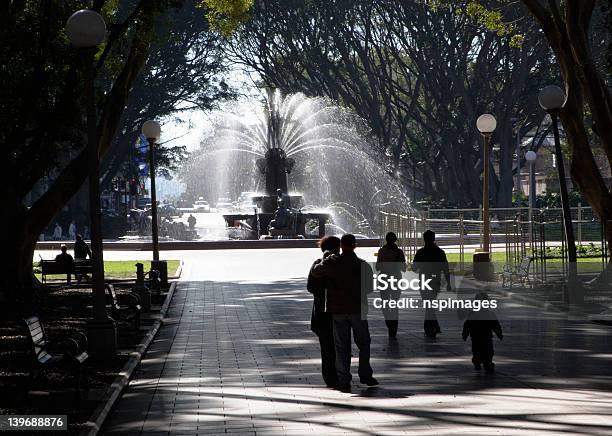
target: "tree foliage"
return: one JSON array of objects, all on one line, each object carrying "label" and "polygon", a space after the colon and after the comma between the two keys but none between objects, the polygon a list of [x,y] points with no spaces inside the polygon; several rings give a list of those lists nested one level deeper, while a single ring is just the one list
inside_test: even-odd
[{"label": "tree foliage", "polygon": [[[508,37],[510,30],[493,34],[480,26],[477,19],[462,13],[461,5],[449,5],[433,10],[422,2],[354,1],[296,1],[262,0],[255,5],[250,20],[237,32],[234,47],[236,58],[260,73],[266,86],[280,87],[285,92],[302,91],[309,95],[324,94],[353,109],[367,120],[389,160],[389,171],[398,172],[407,184],[418,181],[418,189],[427,195],[458,205],[475,205],[480,203],[481,140],[474,123],[480,113],[491,111],[497,115],[500,127],[495,138],[500,147],[498,173],[493,172],[493,199],[499,206],[510,206],[511,199],[514,153],[516,141],[511,119],[516,118],[521,127],[518,133],[522,136],[541,122],[543,116],[534,97],[540,84],[547,82],[557,73],[546,70],[553,56],[533,23],[517,20],[514,32],[520,31],[526,36],[519,47]],[[514,8],[515,17],[525,11]]]}]

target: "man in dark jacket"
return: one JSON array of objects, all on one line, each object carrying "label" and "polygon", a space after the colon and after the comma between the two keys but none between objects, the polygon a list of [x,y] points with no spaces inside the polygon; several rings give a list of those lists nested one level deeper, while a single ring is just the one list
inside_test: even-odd
[{"label": "man in dark jacket", "polygon": [[370,344],[371,340],[367,318],[367,294],[372,293],[372,281],[373,275],[371,267],[354,253],[356,242],[354,235],[346,234],[341,239],[342,254],[328,256],[312,268],[312,276],[316,278],[325,278],[327,289],[326,310],[333,315],[333,325],[336,356],[336,368],[338,379],[337,389],[347,393],[351,391],[351,375],[350,371],[351,355],[351,329],[356,344],[359,349],[359,367],[358,372],[361,383],[371,386],[378,385],[378,381],[372,376],[373,372],[370,363]]},{"label": "man in dark jacket", "polygon": [[307,290],[314,295],[314,300],[311,318],[311,330],[318,336],[321,350],[322,370],[322,375],[325,382],[328,387],[335,387],[338,382],[335,365],[335,359],[336,359],[333,332],[333,322],[332,315],[325,310],[326,296],[326,279],[322,278],[315,278],[312,273],[312,269],[325,258],[333,254],[338,255],[340,252],[340,238],[333,236],[326,236],[319,241],[319,245],[324,254],[323,258],[315,260],[308,275],[307,286]]},{"label": "man in dark jacket", "polygon": [[[397,238],[396,234],[392,232],[388,232],[385,237],[386,243],[378,251],[377,256],[376,269],[382,274],[398,279],[402,279],[402,273],[406,271],[406,261],[404,253],[397,245]],[[397,306],[391,309],[386,306],[382,309],[388,331],[389,338],[395,338],[397,334],[399,313]],[[400,291],[388,289],[386,290],[381,290],[381,298],[386,301],[393,300],[397,301],[400,297]]]},{"label": "man in dark jacket", "polygon": [[[437,299],[441,284],[441,272],[445,275],[447,291],[451,291],[449,267],[445,252],[435,244],[435,233],[430,230],[423,232],[424,246],[416,251],[413,261],[413,271],[424,275],[426,279],[431,279],[430,286],[433,291],[422,291],[422,300],[428,300]],[[425,309],[424,330],[427,337],[431,338],[435,338],[438,333],[442,333],[436,316],[435,309]]]}]

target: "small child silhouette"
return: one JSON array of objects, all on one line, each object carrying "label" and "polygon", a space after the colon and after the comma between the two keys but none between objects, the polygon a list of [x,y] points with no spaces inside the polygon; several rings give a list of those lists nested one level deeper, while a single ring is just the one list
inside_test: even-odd
[{"label": "small child silhouette", "polygon": [[[464,341],[471,336],[472,344],[472,350],[473,356],[472,361],[476,370],[480,370],[484,366],[485,372],[489,374],[494,373],[494,365],[493,360],[494,350],[492,338],[493,331],[501,341],[503,335],[501,326],[494,312],[488,308],[482,308],[478,311],[472,311],[468,316],[464,324],[462,335]],[[481,301],[490,300],[489,296],[484,292],[480,292],[475,295],[474,300],[479,300]]]}]

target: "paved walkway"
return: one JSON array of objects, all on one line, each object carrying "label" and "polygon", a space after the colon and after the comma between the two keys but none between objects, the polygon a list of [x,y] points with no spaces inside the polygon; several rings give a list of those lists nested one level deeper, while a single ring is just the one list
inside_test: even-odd
[{"label": "paved walkway", "polygon": [[[356,376],[351,395],[324,388],[319,371],[318,343],[309,329],[311,297],[304,289],[304,269],[317,254],[315,250],[280,251],[276,253],[210,255],[195,262],[186,259],[183,280],[178,286],[165,323],[104,429],[104,434],[311,434],[415,434],[422,435],[489,434],[570,434],[593,435],[612,434],[612,351],[611,328],[542,314],[536,309],[508,303],[503,323],[506,335],[503,342],[496,342],[497,375],[489,376],[472,371],[468,345],[460,340],[461,322],[451,315],[441,321],[443,333],[436,343],[423,340],[421,318],[411,312],[401,321],[398,341],[389,341],[380,313],[371,314],[373,369],[382,386],[373,389],[359,385]],[[356,374],[356,358],[352,365]]]}]

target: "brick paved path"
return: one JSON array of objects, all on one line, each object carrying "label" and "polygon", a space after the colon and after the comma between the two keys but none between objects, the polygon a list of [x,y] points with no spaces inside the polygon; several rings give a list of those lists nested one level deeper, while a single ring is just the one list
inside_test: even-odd
[{"label": "brick paved path", "polygon": [[[521,308],[515,320],[505,322],[506,338],[496,345],[498,372],[494,377],[477,374],[471,368],[468,344],[460,340],[460,322],[452,317],[442,321],[443,334],[437,342],[424,342],[420,318],[402,319],[398,342],[389,342],[380,314],[374,312],[371,317],[373,369],[382,386],[369,389],[358,384],[358,377],[354,378],[353,393],[349,395],[324,388],[319,371],[318,343],[309,329],[311,298],[304,290],[304,278],[260,282],[256,280],[228,281],[186,281],[179,284],[166,321],[104,429],[104,434],[309,434],[467,434],[587,434],[612,434],[612,393],[610,328],[559,319],[545,319],[533,309]],[[187,273],[188,280],[198,276]]]}]

